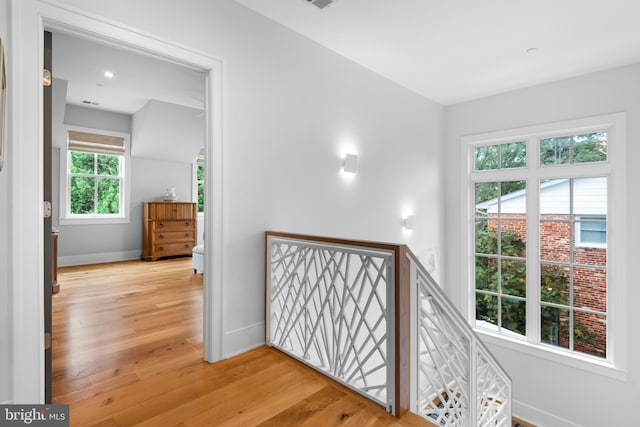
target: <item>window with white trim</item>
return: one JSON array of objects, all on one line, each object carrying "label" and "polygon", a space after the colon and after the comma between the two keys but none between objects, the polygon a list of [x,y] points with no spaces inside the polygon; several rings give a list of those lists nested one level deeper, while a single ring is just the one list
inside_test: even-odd
[{"label": "window with white trim", "polygon": [[562,124],[556,124],[463,138],[468,164],[469,224],[474,224],[469,230],[469,304],[472,323],[479,330],[516,342],[520,341],[588,359],[613,361],[612,317],[625,317],[612,309],[611,271],[617,263],[611,246],[620,244],[622,236],[614,237],[609,233],[614,194],[624,193],[624,180],[615,180],[611,152],[621,156],[624,115],[613,115]]},{"label": "window with white trim", "polygon": [[60,224],[115,222],[128,222],[128,213],[127,157],[128,135],[81,128],[68,128],[67,133],[67,144],[61,152],[61,199]]},{"label": "window with white trim", "polygon": [[193,163],[192,171],[192,201],[197,202],[198,214],[201,215],[204,213],[204,196],[205,174],[204,148],[198,154],[197,161]]}]

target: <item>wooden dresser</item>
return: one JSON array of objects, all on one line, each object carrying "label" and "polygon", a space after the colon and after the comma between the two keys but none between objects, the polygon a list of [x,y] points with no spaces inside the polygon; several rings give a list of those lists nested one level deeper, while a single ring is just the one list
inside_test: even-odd
[{"label": "wooden dresser", "polygon": [[162,257],[181,255],[192,255],[192,248],[196,246],[197,218],[197,204],[189,202],[143,202],[143,248],[142,259],[149,261],[154,261]]}]

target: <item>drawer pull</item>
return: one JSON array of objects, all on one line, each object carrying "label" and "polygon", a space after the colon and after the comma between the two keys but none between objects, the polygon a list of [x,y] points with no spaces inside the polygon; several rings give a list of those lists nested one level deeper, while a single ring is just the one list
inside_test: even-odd
[{"label": "drawer pull", "polygon": [[184,236],[185,237],[189,237],[189,233],[185,233]]},{"label": "drawer pull", "polygon": [[159,246],[158,250],[159,249],[161,252],[164,248],[161,246]]},{"label": "drawer pull", "polygon": [[164,235],[160,234],[159,237],[159,239],[164,239]]},{"label": "drawer pull", "polygon": [[164,227],[166,225],[164,223],[160,222],[159,225],[160,228]]}]

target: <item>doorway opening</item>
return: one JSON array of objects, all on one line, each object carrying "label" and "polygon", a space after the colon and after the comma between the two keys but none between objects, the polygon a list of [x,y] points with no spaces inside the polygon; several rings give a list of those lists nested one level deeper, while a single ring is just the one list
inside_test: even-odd
[{"label": "doorway opening", "polygon": [[[222,263],[222,206],[221,183],[222,171],[221,92],[222,80],[221,75],[222,63],[217,59],[126,29],[74,12],[57,10],[55,14],[55,22],[49,22],[45,14],[40,16],[44,22],[39,28],[40,35],[45,30],[69,34],[118,46],[204,72],[205,85],[203,109],[205,121],[204,140],[205,160],[209,166],[206,171],[205,208],[206,216],[203,221],[202,230],[209,236],[216,236],[215,240],[211,238],[204,242],[206,256],[204,286],[203,317],[204,359],[209,362],[219,361],[224,353],[222,346],[222,276],[220,267]],[[30,358],[28,363],[16,363],[15,378],[22,376],[43,383],[44,379],[42,366],[33,365]],[[37,342],[42,334],[41,330],[24,330],[23,337],[28,343],[30,338]],[[22,114],[32,114],[31,109],[42,102],[26,101]],[[42,313],[25,311],[20,316],[42,318]],[[40,41],[40,47],[34,50],[42,55],[42,35],[34,39]],[[24,127],[20,127],[18,133],[24,135],[32,133]],[[41,277],[45,266],[39,265],[36,273]],[[29,152],[34,149],[30,146],[19,150]],[[44,358],[39,356],[32,361],[44,362]],[[15,93],[26,92],[26,88],[20,87]],[[39,122],[39,132],[42,131],[43,122]],[[20,265],[21,254],[16,257]],[[27,31],[31,38],[36,36]],[[37,308],[43,305],[33,304]],[[29,400],[40,400],[35,397]]]}]

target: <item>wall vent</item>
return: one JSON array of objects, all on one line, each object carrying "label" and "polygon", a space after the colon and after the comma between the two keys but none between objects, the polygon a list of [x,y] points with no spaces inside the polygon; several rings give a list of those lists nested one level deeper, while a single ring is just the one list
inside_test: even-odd
[{"label": "wall vent", "polygon": [[336,1],[338,0],[306,0],[311,4],[312,4],[320,9],[323,9],[327,7]]}]

